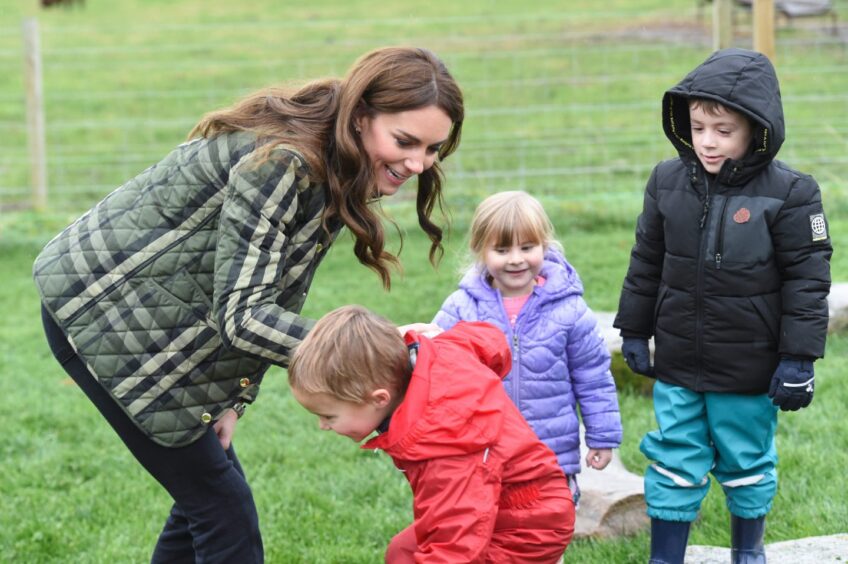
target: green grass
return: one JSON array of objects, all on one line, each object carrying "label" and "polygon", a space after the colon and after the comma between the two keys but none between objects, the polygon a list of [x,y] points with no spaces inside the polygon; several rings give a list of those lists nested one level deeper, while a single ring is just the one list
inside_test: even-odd
[{"label": "green grass", "polygon": [[[51,357],[41,333],[38,301],[29,274],[32,260],[46,241],[98,198],[177,144],[201,114],[267,82],[341,73],[360,52],[387,43],[420,43],[442,53],[465,90],[469,112],[461,149],[447,164],[447,196],[453,227],[441,268],[431,269],[408,201],[387,201],[387,209],[406,233],[403,275],[396,275],[391,293],[383,293],[376,276],[353,261],[348,236],[342,236],[317,275],[304,313],[314,317],[345,303],[361,303],[401,323],[429,320],[458,279],[470,212],[482,197],[498,189],[524,187],[542,198],[570,260],[581,274],[591,308],[614,311],[633,236],[632,231],[650,165],[671,153],[656,116],[661,93],[706,56],[709,49],[694,39],[694,3],[689,0],[610,0],[600,12],[596,2],[552,0],[491,2],[434,0],[422,5],[368,1],[289,3],[260,0],[254,2],[87,0],[84,9],[37,11],[35,0],[3,8],[0,24],[0,203],[17,198],[14,187],[27,185],[18,30],[20,16],[38,14],[43,31],[50,182],[54,207],[48,212],[0,213],[0,392],[5,401],[0,412],[0,562],[146,562],[170,504],[167,495],[137,464]],[[409,487],[387,457],[363,451],[340,437],[318,431],[316,422],[290,397],[282,369],[270,370],[260,398],[240,423],[235,443],[255,493],[269,563],[379,562],[388,539],[411,520]],[[780,487],[767,531],[767,542],[848,531],[848,513],[840,473],[848,464],[848,438],[838,423],[848,418],[848,338],[833,334],[824,360],[816,364],[818,390],[812,408],[780,416],[778,435]],[[779,63],[789,136],[780,157],[817,177],[822,187],[836,254],[832,263],[834,281],[848,279],[848,191],[845,152],[848,141],[844,94],[848,89],[845,51],[814,31],[784,29],[779,36]],[[629,469],[641,474],[645,465],[637,443],[653,425],[649,399],[624,389],[619,395],[626,434],[619,454]],[[643,534],[623,539],[573,542],[566,561],[584,563],[645,562],[649,538]],[[714,486],[692,531],[692,543],[727,546],[730,541],[722,493]]]},{"label": "green grass", "polygon": [[[170,503],[168,497],[133,459],[51,357],[41,334],[36,296],[29,275],[32,259],[44,242],[70,218],[63,215],[20,213],[0,220],[0,252],[5,280],[0,289],[0,309],[5,313],[0,328],[0,396],[6,399],[0,418],[0,465],[5,493],[0,499],[0,562],[141,562],[147,559]],[[379,562],[387,540],[411,520],[409,487],[386,456],[363,451],[335,434],[319,432],[315,418],[299,407],[289,394],[282,369],[270,370],[260,398],[240,423],[235,442],[257,499],[269,562]],[[827,358],[817,364],[817,396],[810,410],[781,415],[778,436],[781,484],[769,522],[768,542],[848,531],[848,517],[840,475],[848,460],[848,438],[834,423],[848,417],[848,368],[848,338],[838,334],[829,339]],[[455,287],[457,262],[461,256],[462,236],[448,246],[448,257],[438,272],[427,265],[425,238],[411,231],[403,253],[406,270],[389,294],[381,292],[377,278],[350,258],[350,241],[343,237],[332,250],[315,281],[305,312],[314,317],[343,303],[361,303],[401,323],[429,319],[445,295]],[[590,232],[558,225],[572,260],[582,269],[590,304],[598,310],[612,310],[626,259],[629,230],[613,229]],[[641,474],[645,464],[637,443],[653,424],[649,398],[623,390],[620,398],[625,434],[620,453],[627,468]],[[576,540],[568,550],[568,562],[644,562],[649,541],[646,533],[634,537],[604,541]],[[692,543],[728,546],[727,512],[720,489],[713,486],[691,535]],[[844,261],[834,264],[834,277],[845,280],[848,268]],[[844,224],[831,228],[845,234]],[[410,218],[399,216],[398,220],[407,225]]]}]

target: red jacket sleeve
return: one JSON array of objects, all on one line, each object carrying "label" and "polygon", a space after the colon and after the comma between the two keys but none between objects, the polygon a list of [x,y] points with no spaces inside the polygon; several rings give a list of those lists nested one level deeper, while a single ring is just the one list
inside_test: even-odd
[{"label": "red jacket sleeve", "polygon": [[461,456],[439,458],[423,461],[407,468],[407,476],[413,491],[414,529],[418,546],[414,561],[429,563],[483,562],[493,533],[497,512],[497,503],[500,493],[500,478],[492,475],[492,469],[485,464],[486,450]]},{"label": "red jacket sleeve", "polygon": [[473,351],[481,361],[502,378],[508,374],[511,368],[511,351],[505,335],[500,329],[490,323],[482,322],[471,322],[461,321],[452,328],[436,337],[437,340],[451,340]]}]

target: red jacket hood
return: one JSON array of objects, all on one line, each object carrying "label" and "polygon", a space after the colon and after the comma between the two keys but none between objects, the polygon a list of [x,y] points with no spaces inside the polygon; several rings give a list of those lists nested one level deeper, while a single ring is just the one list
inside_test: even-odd
[{"label": "red jacket hood", "polygon": [[388,431],[366,442],[362,448],[385,450],[393,458],[405,460],[420,460],[459,455],[480,451],[493,445],[499,436],[504,419],[505,402],[510,400],[503,392],[501,380],[509,371],[511,364],[510,351],[504,335],[499,329],[487,323],[475,322],[460,322],[454,328],[430,339],[409,331],[405,337],[407,344],[418,343],[417,360],[404,399],[392,415]]}]

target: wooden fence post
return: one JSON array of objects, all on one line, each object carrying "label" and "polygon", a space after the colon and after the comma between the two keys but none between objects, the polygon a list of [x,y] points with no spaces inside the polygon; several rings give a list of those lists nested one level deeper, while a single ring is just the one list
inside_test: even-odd
[{"label": "wooden fence post", "polygon": [[766,55],[772,63],[776,66],[775,53],[775,15],[774,0],[754,0],[753,7],[753,19],[754,23],[753,38],[753,46],[754,50]]},{"label": "wooden fence post", "polygon": [[43,95],[41,55],[38,23],[36,18],[28,17],[23,20],[24,66],[26,97],[27,129],[33,207],[39,210],[44,210],[47,206],[47,182],[45,126]]},{"label": "wooden fence post", "polygon": [[714,0],[713,5],[713,49],[718,50],[732,46],[733,33],[732,0]]}]

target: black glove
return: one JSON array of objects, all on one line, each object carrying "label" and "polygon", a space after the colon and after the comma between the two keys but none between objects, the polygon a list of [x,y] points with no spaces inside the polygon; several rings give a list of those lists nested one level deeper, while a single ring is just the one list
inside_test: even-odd
[{"label": "black glove", "polygon": [[651,363],[650,352],[647,338],[624,337],[621,349],[623,357],[627,365],[633,372],[650,377],[654,378],[654,369]]},{"label": "black glove", "polygon": [[813,361],[793,358],[781,358],[772,378],[769,390],[768,397],[772,398],[772,403],[784,411],[795,411],[807,406],[811,403],[814,393],[814,376]]}]

